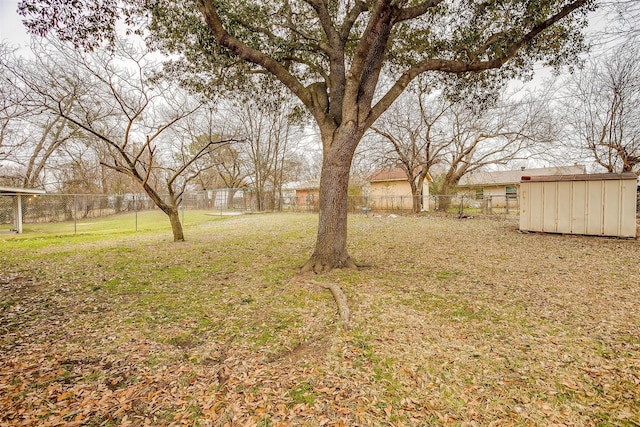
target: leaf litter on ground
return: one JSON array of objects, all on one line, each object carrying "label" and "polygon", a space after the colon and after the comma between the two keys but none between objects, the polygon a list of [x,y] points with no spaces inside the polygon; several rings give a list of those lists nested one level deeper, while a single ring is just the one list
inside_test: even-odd
[{"label": "leaf litter on ground", "polygon": [[[436,215],[395,218],[352,216],[349,225],[350,254],[367,268],[334,272],[313,278],[296,277],[297,269],[312,251],[315,215],[276,214],[236,217],[187,229],[187,243],[170,243],[160,234],[114,236],[83,243],[73,238],[57,238],[55,245],[2,242],[0,282],[0,425],[48,426],[65,425],[208,425],[212,426],[493,425],[610,425],[631,426],[640,424],[640,292],[639,243],[635,240],[519,233],[512,219],[477,217],[470,221]],[[312,282],[337,283],[348,296],[352,316],[349,328],[341,327],[330,292]]]}]

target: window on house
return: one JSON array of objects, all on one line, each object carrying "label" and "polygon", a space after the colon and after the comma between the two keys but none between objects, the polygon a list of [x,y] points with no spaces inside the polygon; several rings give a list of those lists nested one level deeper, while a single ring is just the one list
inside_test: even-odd
[{"label": "window on house", "polygon": [[483,188],[481,187],[475,189],[475,199],[480,200],[481,198],[482,200],[484,195],[483,192]]},{"label": "window on house", "polygon": [[517,187],[515,186],[506,186],[506,197],[510,199],[514,199],[517,198]]}]

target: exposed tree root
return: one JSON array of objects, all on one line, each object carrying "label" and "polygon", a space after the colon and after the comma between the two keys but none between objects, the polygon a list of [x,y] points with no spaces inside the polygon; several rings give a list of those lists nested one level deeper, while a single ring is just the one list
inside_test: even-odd
[{"label": "exposed tree root", "polygon": [[335,268],[357,269],[358,267],[351,257],[348,256],[344,259],[339,261],[331,260],[324,260],[318,257],[313,257],[302,266],[299,273],[305,273],[312,272],[318,274],[328,273]]},{"label": "exposed tree root", "polygon": [[337,305],[339,317],[343,322],[345,326],[349,324],[351,316],[350,310],[348,306],[347,298],[341,287],[336,284],[332,283],[321,283],[314,281],[307,282],[311,284],[317,285],[325,289],[329,289]]}]

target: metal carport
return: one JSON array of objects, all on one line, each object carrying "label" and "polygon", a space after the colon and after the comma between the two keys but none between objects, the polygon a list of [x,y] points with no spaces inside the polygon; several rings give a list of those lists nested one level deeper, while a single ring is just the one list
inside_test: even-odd
[{"label": "metal carport", "polygon": [[6,196],[14,198],[14,227],[12,231],[14,231],[18,233],[22,233],[22,196],[39,195],[46,194],[46,190],[31,189],[23,188],[19,188],[0,186],[0,196]]}]

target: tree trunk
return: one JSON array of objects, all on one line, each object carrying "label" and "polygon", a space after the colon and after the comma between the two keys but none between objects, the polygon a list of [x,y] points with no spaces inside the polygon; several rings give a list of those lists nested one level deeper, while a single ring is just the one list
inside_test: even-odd
[{"label": "tree trunk", "polygon": [[182,225],[179,216],[179,207],[171,207],[165,212],[168,216],[171,224],[173,234],[174,242],[183,241],[185,240],[184,237]]},{"label": "tree trunk", "polygon": [[441,192],[440,202],[438,206],[438,210],[445,212],[448,210],[451,205],[452,199],[455,193],[455,189],[460,179],[460,176],[452,177],[446,177],[442,184],[440,194]]},{"label": "tree trunk", "polygon": [[422,212],[422,186],[420,183],[416,184],[413,176],[409,182],[411,190],[412,196],[412,212],[416,214]]},{"label": "tree trunk", "polygon": [[437,210],[441,212],[446,212],[449,208],[451,205],[451,195],[447,193],[443,192],[439,195],[439,201]]},{"label": "tree trunk", "polygon": [[302,268],[302,272],[312,271],[316,273],[327,272],[335,268],[356,268],[356,265],[347,252],[347,225],[349,173],[354,152],[361,135],[357,131],[352,131],[337,135],[324,155],[322,167],[319,194],[319,221],[317,238],[315,248],[311,257]]},{"label": "tree trunk", "polygon": [[176,199],[173,188],[169,184],[167,188],[169,195],[169,203],[165,202],[147,182],[143,182],[142,187],[153,203],[165,213],[169,218],[173,234],[174,242],[185,241],[182,226],[179,215],[179,203]]},{"label": "tree trunk", "polygon": [[233,203],[234,197],[237,191],[237,189],[234,189],[230,188],[228,189],[227,190],[227,204],[226,208],[229,210],[235,209]]},{"label": "tree trunk", "polygon": [[256,188],[256,208],[258,212],[262,212],[263,210],[263,196],[262,192],[260,188]]},{"label": "tree trunk", "polygon": [[414,194],[413,197],[413,213],[420,213],[422,210],[422,199],[421,194]]}]

